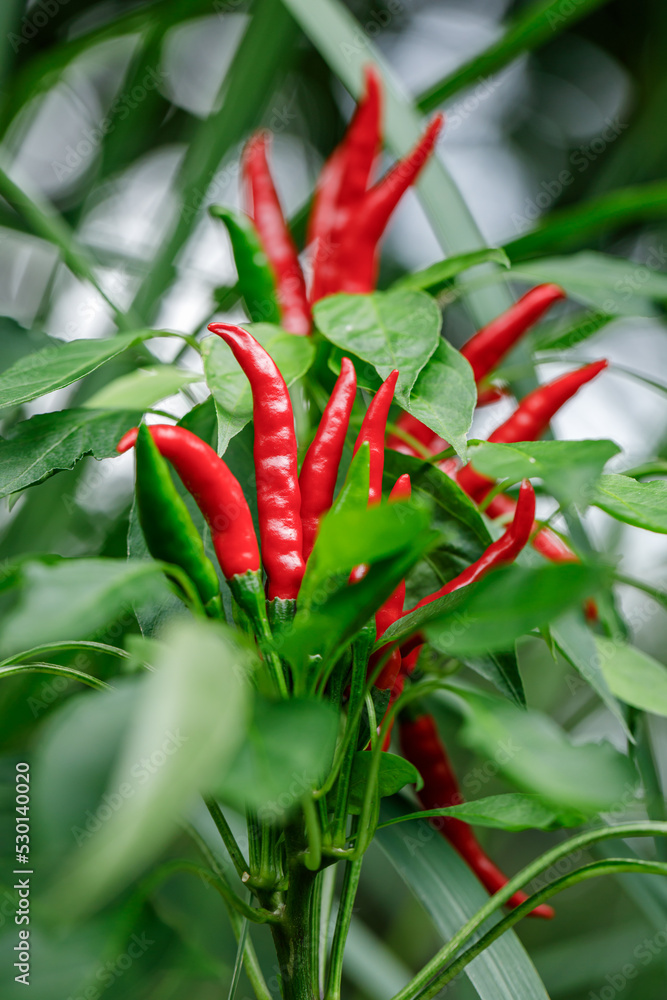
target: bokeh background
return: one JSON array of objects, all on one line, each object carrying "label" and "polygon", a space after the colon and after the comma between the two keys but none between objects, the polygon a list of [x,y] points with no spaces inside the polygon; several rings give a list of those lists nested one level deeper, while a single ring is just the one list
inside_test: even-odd
[{"label": "bokeh background", "polygon": [[[351,95],[278,0],[135,0],[2,0],[0,11],[0,362],[3,369],[49,336],[64,340],[109,335],[122,313],[133,324],[198,334],[212,315],[243,316],[230,294],[236,275],[225,231],[206,214],[207,203],[240,206],[239,161],[243,140],[260,125],[273,132],[272,160],[281,197],[298,235],[322,161],[341,136],[354,104]],[[591,5],[563,31],[558,22],[540,47],[443,102],[448,121],[438,150],[489,245],[504,247],[534,228],[541,217],[633,185],[660,184],[667,168],[667,6],[663,0],[615,0]],[[562,896],[555,923],[524,922],[519,929],[552,997],[558,1000],[663,1000],[667,973],[667,890],[624,876],[623,881],[596,880]],[[569,355],[583,360],[610,357],[613,369],[570,404],[554,426],[559,437],[611,437],[625,450],[624,466],[667,455],[667,347],[663,316],[619,318]],[[100,997],[212,1000],[231,979],[236,944],[207,888],[176,879],[160,891],[137,925],[152,943],[125,969],[114,965]],[[26,553],[53,552],[66,556],[124,555],[132,490],[132,459],[85,461],[0,507],[0,560]],[[526,5],[495,0],[371,0],[345,4],[359,20],[360,42],[372,39],[403,86],[415,99],[491,43]],[[346,964],[346,996],[385,1000],[440,943],[437,931],[376,847],[368,856]],[[535,643],[520,650],[529,700],[580,736],[619,736],[586,687]],[[177,417],[205,396],[193,352],[166,338],[110,364],[100,373],[5,416],[7,421],[87,401],[112,378],[151,364],[148,352],[183,369],[182,388],[159,405]],[[631,259],[652,275],[667,271],[666,195],[644,219],[571,230],[550,252],[597,250]],[[620,560],[624,571],[663,587],[667,582],[667,547],[661,537],[617,524],[595,510],[585,520],[596,546]],[[42,724],[69,693],[42,679],[29,689],[8,683],[0,692],[0,736],[5,763],[29,747],[36,718]],[[382,282],[444,256],[417,193],[403,200],[384,245]],[[629,591],[620,595],[640,646],[665,663],[666,620],[647,598]],[[99,962],[106,929],[96,923],[87,935],[54,949],[54,970],[91,969]],[[483,839],[503,867],[514,872],[550,840],[483,830]],[[11,996],[9,883],[10,859],[4,859],[1,876],[0,996]],[[470,334],[475,320],[457,299],[445,313],[445,334],[458,345]],[[659,775],[667,770],[667,726],[657,718],[650,721]],[[240,45],[255,22],[254,56],[244,74],[232,76]],[[33,995],[68,1000],[76,980],[54,974],[51,986]],[[481,437],[504,416],[503,405],[483,411],[475,428]],[[463,782],[479,762],[454,749]],[[448,990],[458,1000],[475,995],[463,979]],[[257,948],[270,971],[271,943],[259,933]],[[503,789],[488,765],[483,795]],[[549,361],[539,366],[539,379],[553,377],[563,366]],[[84,264],[92,267],[106,299],[85,280]],[[554,17],[571,14],[581,0],[563,0]],[[457,722],[443,713],[442,724],[454,734]]]}]

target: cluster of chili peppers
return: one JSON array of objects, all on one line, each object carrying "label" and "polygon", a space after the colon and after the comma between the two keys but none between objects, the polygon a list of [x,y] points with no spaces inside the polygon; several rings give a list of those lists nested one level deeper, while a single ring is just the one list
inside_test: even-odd
[{"label": "cluster of chili peppers", "polygon": [[[331,506],[357,392],[355,365],[343,357],[339,376],[299,471],[293,412],[288,389],[274,361],[248,331],[236,326],[213,322],[208,328],[227,343],[251,384],[253,403],[254,449],[259,541],[241,485],[214,450],[183,427],[155,425],[129,431],[117,445],[120,453],[136,446],[138,511],[150,554],[182,568],[193,582],[207,615],[221,616],[218,577],[163,460],[170,461],[209,525],[215,553],[242,620],[244,615],[257,635],[270,640],[272,623],[294,613],[305,568],[316,541],[319,523]],[[246,149],[243,165],[253,237],[268,259],[275,283],[280,321],[285,329],[299,336],[312,332],[311,305],[321,297],[338,292],[372,292],[378,271],[378,243],[395,207],[432,152],[443,120],[437,116],[413,151],[376,184],[370,184],[380,149],[381,90],[373,68],[367,70],[365,92],[345,137],[325,165],[316,193],[308,228],[312,275],[308,287],[268,169],[266,135],[253,136]],[[489,518],[511,517],[503,535],[469,568],[418,603],[417,608],[478,580],[495,567],[512,562],[529,541],[549,560],[570,561],[578,558],[558,535],[535,521],[535,494],[529,481],[522,482],[517,502],[501,493],[486,506]],[[507,390],[488,381],[501,360],[564,293],[556,285],[542,285],[529,292],[504,314],[474,335],[461,351],[473,367],[480,407],[499,399]],[[387,424],[398,374],[395,370],[382,384],[365,413],[353,450],[367,443],[370,460],[368,505],[382,501],[385,446],[419,457],[444,450],[448,444],[407,412],[396,423],[397,432],[387,436]],[[425,809],[440,809],[462,802],[456,779],[431,715],[400,714],[400,736],[403,753],[419,770],[425,784],[418,794]],[[566,375],[531,392],[489,439],[498,442],[528,441],[541,437],[557,410],[606,365],[604,360]],[[414,671],[424,639],[418,632],[399,647],[388,642],[369,658],[368,677],[395,702]],[[467,824],[447,816],[432,820],[492,893],[508,881],[488,857]],[[496,484],[470,467],[449,459],[438,464],[477,503],[485,499]],[[405,609],[405,580],[375,613],[375,634],[379,641],[393,623],[414,609]],[[265,652],[279,696],[289,696],[289,680],[279,659]],[[389,503],[411,498],[410,477],[402,474],[390,491]],[[351,573],[349,586],[362,579],[369,567],[359,566]],[[534,916],[551,917],[551,907],[539,906]],[[527,897],[517,892],[508,905],[518,906]],[[392,736],[386,732],[385,750]]]}]

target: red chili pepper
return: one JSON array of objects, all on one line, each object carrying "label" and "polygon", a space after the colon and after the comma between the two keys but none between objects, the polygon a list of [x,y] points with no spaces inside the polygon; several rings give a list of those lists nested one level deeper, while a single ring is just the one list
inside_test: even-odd
[{"label": "red chili pepper", "polygon": [[293,334],[305,335],[310,332],[312,324],[305,283],[296,248],[286,224],[267,162],[266,149],[266,133],[259,133],[250,139],[246,147],[243,160],[243,168],[252,204],[251,216],[259,234],[265,251],[276,276],[277,292],[284,328]]},{"label": "red chili pepper", "polygon": [[382,494],[382,480],[384,465],[384,454],[386,426],[389,413],[399,372],[395,369],[382,384],[375,395],[367,410],[353,450],[354,455],[362,443],[368,440],[370,452],[369,504],[379,502]]},{"label": "red chili pepper", "polygon": [[[609,363],[605,360],[601,360],[561,376],[550,383],[540,386],[524,398],[510,417],[489,436],[489,442],[508,443],[536,440],[544,433],[553,417],[564,404],[585,384],[597,376]],[[476,471],[470,464],[459,470],[456,478],[460,486],[474,499],[479,502],[493,487],[494,481]]]},{"label": "red chili pepper", "polygon": [[355,210],[366,192],[375,160],[380,148],[381,83],[375,67],[369,65],[365,70],[365,91],[344,138],[325,165],[318,184],[308,229],[308,243],[314,246],[313,279],[310,298],[312,303],[339,290],[338,279],[339,262],[338,253],[350,210]]},{"label": "red chili pepper", "polygon": [[556,284],[542,284],[530,290],[504,313],[481,329],[462,347],[461,354],[471,363],[476,384],[495,369],[500,361],[518,341],[544,314],[555,302],[565,298],[565,292]]},{"label": "red chili pepper", "polygon": [[503,385],[490,384],[483,387],[479,387],[476,406],[480,408],[497,402],[509,395],[509,388]]},{"label": "red chili pepper", "polygon": [[246,331],[236,326],[214,323],[207,328],[227,343],[250,382],[253,398],[254,454],[262,559],[267,575],[269,598],[296,599],[304,572],[301,519],[300,512],[301,501],[297,468],[297,450],[292,407],[286,384],[274,361],[260,344]]},{"label": "red chili pepper", "polygon": [[[376,627],[376,637],[380,637],[402,614],[405,599],[406,585],[404,579],[396,589],[378,610],[375,615]],[[375,682],[375,686],[381,689],[392,688],[401,668],[401,654],[397,646],[390,654]],[[391,491],[389,498],[389,503],[409,500],[411,496],[411,484],[409,475],[405,474],[399,477]],[[368,673],[372,673],[375,667],[384,654],[381,648],[371,656]]]},{"label": "red chili pepper", "polygon": [[424,134],[412,151],[400,161],[366,194],[357,211],[350,215],[340,247],[340,282],[338,290],[350,293],[370,293],[377,284],[378,260],[377,245],[393,212],[402,196],[415,181],[434,148],[444,120],[443,115],[437,115],[428,126]]},{"label": "red chili pepper", "polygon": [[[161,455],[171,462],[187,490],[191,493],[209,526],[215,551],[226,579],[260,569],[260,557],[252,517],[239,482],[212,448],[185,428],[168,425],[151,425],[149,430]],[[134,447],[139,429],[135,428],[124,434],[117,447],[118,452],[122,453]]]},{"label": "red chili pepper", "polygon": [[[416,793],[421,804],[425,810],[444,809],[464,802],[457,780],[437,731],[435,721],[431,715],[423,714],[414,719],[401,719],[400,732],[402,750],[404,757],[418,769],[424,782],[423,788]],[[491,894],[495,893],[507,883],[508,879],[486,855],[469,825],[452,817],[437,817],[430,820],[439,832],[448,839]],[[551,906],[541,905],[532,910],[531,916],[549,919],[555,915]],[[506,904],[514,909],[528,898],[524,892],[516,892]]]},{"label": "red chili pepper", "polygon": [[312,550],[321,517],[332,505],[337,476],[356,391],[356,371],[350,358],[344,357],[341,363],[341,371],[321,419],[318,430],[304,458],[299,478],[301,497],[301,516],[303,535],[303,559],[307,560]]}]

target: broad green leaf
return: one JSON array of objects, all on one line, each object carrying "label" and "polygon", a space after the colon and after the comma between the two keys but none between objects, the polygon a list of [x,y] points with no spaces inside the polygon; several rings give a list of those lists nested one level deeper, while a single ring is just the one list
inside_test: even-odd
[{"label": "broad green leaf", "polygon": [[132,409],[144,411],[163,399],[176,394],[184,385],[203,381],[203,375],[166,364],[137,370],[112,381],[86,400],[83,407],[95,409]]},{"label": "broad green leaf", "polygon": [[[215,401],[218,417],[218,452],[224,454],[230,441],[252,418],[252,394],[248,380],[226,343],[216,336],[210,336],[201,341],[206,381]],[[290,386],[307,372],[314,358],[314,349],[310,338],[294,336],[273,325],[266,323],[257,323],[246,327],[272,357],[279,369],[287,385]]]},{"label": "broad green leaf", "polygon": [[469,59],[419,97],[418,104],[421,110],[428,111],[435,109],[454,94],[474,84],[481,86],[483,96],[488,95],[488,86],[493,86],[493,79],[486,79],[500,70],[525,52],[529,52],[554,39],[561,31],[569,29],[581,18],[603,4],[607,0],[581,0],[577,3],[565,4],[560,0],[534,0],[534,2],[522,6],[505,28],[498,39],[494,40],[488,48]]},{"label": "broad green leaf", "polygon": [[472,825],[511,831],[517,831],[529,829],[550,830],[581,825],[587,817],[577,811],[556,811],[550,806],[545,804],[541,797],[534,793],[507,793],[491,796],[438,810],[438,815],[449,816],[462,820]]},{"label": "broad green leaf", "polygon": [[422,292],[414,290],[391,290],[367,295],[338,294],[321,300],[314,306],[314,318],[318,328],[331,343],[371,364],[384,381],[395,368],[400,372],[396,388],[396,398],[404,407],[408,408],[411,391],[419,374],[438,346],[442,317],[434,299]]},{"label": "broad green leaf", "polygon": [[72,469],[79,460],[88,454],[99,460],[116,456],[116,445],[124,433],[137,424],[141,417],[141,412],[124,410],[102,411],[81,408],[37,415],[12,427],[10,437],[0,441],[0,496],[5,496],[39,482],[58,471]]},{"label": "broad green leaf", "polygon": [[601,477],[589,502],[618,520],[653,532],[667,533],[667,482],[660,480],[645,482],[639,482],[628,476],[614,474]]},{"label": "broad green leaf", "polygon": [[404,276],[394,283],[393,289],[419,289],[428,291],[432,294],[436,294],[445,287],[450,280],[462,272],[483,263],[493,262],[506,267],[510,267],[510,262],[504,250],[495,248],[487,248],[450,257],[427,268]]},{"label": "broad green leaf", "polygon": [[485,759],[494,760],[502,774],[520,790],[537,794],[548,804],[559,810],[574,810],[588,816],[615,807],[637,783],[636,771],[631,761],[607,743],[574,744],[552,719],[540,712],[523,710],[490,695],[456,686],[453,693],[462,700],[464,720],[461,740]]},{"label": "broad green leaf", "polygon": [[35,561],[25,562],[21,568],[22,586],[18,602],[6,615],[0,629],[0,652],[4,657],[29,646],[60,640],[89,637],[101,632],[121,616],[131,614],[132,603],[148,602],[164,595],[166,586],[159,563],[93,558],[89,559],[65,559],[50,565]]},{"label": "broad green leaf", "polygon": [[238,644],[233,632],[218,624],[201,621],[178,624],[170,633],[154,672],[143,681],[141,693],[134,705],[129,730],[118,753],[108,789],[112,794],[122,788],[129,789],[121,808],[112,813],[101,826],[63,865],[61,873],[50,893],[50,901],[74,916],[96,909],[113,897],[163,849],[177,830],[180,819],[195,800],[198,792],[210,793],[230,765],[246,730],[250,691],[247,677],[254,659],[250,650]]},{"label": "broad green leaf", "polygon": [[665,263],[658,254],[650,266],[592,251],[583,251],[569,256],[543,258],[515,265],[508,274],[513,278],[525,278],[532,282],[554,282],[562,286],[570,297],[606,315],[621,316],[652,316],[657,313],[653,302],[664,303],[667,299],[667,275],[660,272]]},{"label": "broad green leaf", "polygon": [[564,349],[575,346],[594,335],[615,320],[615,316],[594,312],[589,312],[574,318],[543,325],[540,329],[540,333],[534,345],[535,351],[557,350]]},{"label": "broad green leaf", "polygon": [[466,459],[466,435],[470,428],[477,399],[477,392],[470,365],[463,356],[444,339],[440,339],[437,349],[420,374],[414,386],[407,409],[411,413],[453,446],[462,458]]},{"label": "broad green leaf", "polygon": [[633,741],[623,712],[613,693],[602,667],[596,646],[595,637],[588,625],[580,608],[573,608],[549,626],[551,635],[560,651],[598,695],[617,720],[629,739]]},{"label": "broad green leaf", "polygon": [[490,651],[511,649],[517,638],[556,619],[571,606],[579,604],[599,588],[604,578],[600,569],[580,564],[571,563],[528,568],[515,565],[495,570],[479,582],[465,587],[407,615],[389,628],[385,634],[385,640],[396,640],[422,629],[436,648],[448,655],[459,656],[484,654]]},{"label": "broad green leaf", "polygon": [[[378,779],[378,794],[381,798],[393,795],[399,791],[408,784],[415,784],[418,789],[424,785],[422,779],[416,767],[402,757],[388,752],[381,752]],[[363,803],[370,770],[372,754],[363,750],[357,752],[354,759],[349,792],[350,796],[349,803],[350,812],[355,813],[359,812]]]},{"label": "broad green leaf", "polygon": [[466,655],[461,657],[461,662],[493,685],[499,693],[508,698],[514,703],[522,707],[526,706],[526,697],[515,650],[508,650],[484,655],[480,654],[476,656]]},{"label": "broad green leaf", "polygon": [[21,358],[0,376],[0,409],[25,403],[49,392],[67,386],[95,370],[124,351],[157,335],[154,331],[145,330],[123,334],[107,339],[83,339],[63,343],[54,341],[53,345]]},{"label": "broad green leaf", "polygon": [[[451,845],[425,821],[411,820],[378,830],[376,840],[408,887],[430,916],[444,942],[450,940],[466,921],[488,900],[488,896],[476,877]],[[514,932],[510,930],[465,968],[464,972],[481,1000],[548,1000],[548,995],[529,957]],[[404,805],[391,800],[381,803],[381,821],[395,820],[407,811]]]},{"label": "broad green leaf", "polygon": [[600,667],[612,692],[625,703],[646,712],[667,716],[667,668],[649,655],[634,647],[602,636],[597,636],[594,640],[598,651]]},{"label": "broad green leaf", "polygon": [[332,761],[338,728],[338,714],[328,702],[293,698],[288,701],[273,703],[258,701],[244,742],[227,773],[217,787],[219,795],[237,808],[249,807],[258,810],[261,819],[270,822],[278,821],[295,808],[303,797],[322,782]]},{"label": "broad green leaf", "polygon": [[483,443],[471,447],[468,454],[471,462],[478,471],[494,479],[508,479],[512,482],[517,482],[525,478],[540,477],[549,491],[565,506],[573,503],[583,510],[587,507],[591,495],[606,463],[621,450],[613,442],[605,440],[585,441],[551,441],[521,442],[509,444]]}]

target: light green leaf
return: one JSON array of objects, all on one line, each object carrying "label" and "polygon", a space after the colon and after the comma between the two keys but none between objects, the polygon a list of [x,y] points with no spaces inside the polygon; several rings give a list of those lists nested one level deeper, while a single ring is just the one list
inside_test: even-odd
[{"label": "light green leaf", "polygon": [[[466,921],[488,900],[488,896],[473,873],[450,844],[426,822],[412,820],[379,830],[376,839],[401,877],[431,917],[444,942],[450,940]],[[510,930],[463,970],[481,1000],[548,1000],[548,995],[531,961],[515,933]],[[381,820],[396,820],[406,808],[390,799],[381,805]]]},{"label": "light green leaf", "polygon": [[[417,788],[423,787],[423,781],[415,766],[402,757],[388,752],[381,752],[378,776],[378,794],[381,798],[391,796],[399,791],[408,784],[415,784]],[[354,814],[361,811],[371,766],[372,754],[363,750],[357,752],[354,758],[350,787],[349,811]]]},{"label": "light green leaf", "polygon": [[366,295],[339,294],[321,300],[314,306],[314,318],[318,328],[331,343],[373,365],[383,380],[396,368],[400,372],[396,388],[396,399],[407,409],[415,380],[438,346],[442,318],[438,306],[430,296],[415,290],[394,290]]},{"label": "light green leaf", "polygon": [[152,367],[139,369],[116,379],[99,390],[82,405],[87,408],[98,409],[132,409],[144,411],[159,401],[175,394],[185,385],[203,381],[203,375],[171,365],[159,365]]},{"label": "light green leaf", "polygon": [[166,586],[159,563],[96,558],[92,559],[66,559],[51,564],[29,561],[21,566],[22,588],[18,603],[7,613],[0,629],[0,655],[7,656],[28,646],[68,639],[85,638],[100,632],[124,614],[130,614],[133,603],[149,602],[164,595]]},{"label": "light green leaf", "polygon": [[469,802],[463,802],[455,806],[437,810],[437,815],[449,816],[477,826],[514,831],[530,829],[551,830],[580,825],[586,820],[587,816],[575,811],[556,811],[550,806],[545,804],[541,797],[534,793],[508,793],[487,797]]},{"label": "light green leaf", "polygon": [[652,657],[635,647],[597,635],[594,640],[598,651],[600,667],[612,692],[625,703],[646,712],[667,716],[667,668]]},{"label": "light green leaf", "polygon": [[573,321],[570,316],[564,321],[558,321],[540,326],[540,335],[533,346],[536,351],[559,350],[575,346],[592,336],[613,322],[616,317],[596,312],[588,312],[578,315]]},{"label": "light green leaf", "polygon": [[0,376],[0,409],[25,403],[49,392],[67,386],[95,370],[129,348],[159,335],[153,331],[145,330],[122,334],[108,339],[86,339],[70,341],[65,343],[54,341],[53,345],[21,358]]},{"label": "light green leaf", "polygon": [[436,294],[445,287],[450,280],[462,272],[466,270],[484,263],[493,262],[509,268],[511,263],[504,250],[496,248],[487,248],[450,257],[427,268],[404,276],[394,283],[393,288],[398,289],[420,289],[428,291],[432,294]]},{"label": "light green leaf", "polygon": [[278,821],[297,806],[302,797],[320,784],[325,777],[332,760],[338,728],[338,714],[328,702],[293,698],[288,701],[273,703],[258,701],[244,743],[224,778],[217,788],[220,796],[238,808],[249,807],[259,810],[261,818],[269,822]]},{"label": "light green leaf", "polygon": [[637,783],[637,776],[632,762],[607,743],[573,744],[565,733],[547,716],[537,711],[527,711],[480,691],[466,690],[458,686],[452,686],[455,695],[463,704],[464,726],[461,736],[464,743],[475,750],[483,760],[494,760],[505,777],[519,789],[537,794],[557,810],[574,810],[589,816],[617,806]]},{"label": "light green leaf", "polygon": [[161,851],[177,831],[179,821],[200,792],[210,793],[227,769],[244,736],[250,693],[247,677],[253,661],[252,651],[238,644],[232,632],[219,624],[201,621],[178,624],[169,634],[154,672],[146,678],[133,708],[131,725],[118,754],[108,791],[119,795],[124,788],[122,808],[117,809],[62,867],[61,875],[51,889],[50,902],[73,917],[92,911],[113,897]]},{"label": "light green leaf", "polygon": [[[210,336],[201,341],[206,381],[214,398],[218,415],[218,452],[224,454],[230,441],[252,418],[252,395],[248,380],[226,343],[216,336]],[[289,387],[307,372],[314,358],[314,348],[310,338],[295,336],[284,331],[279,327],[266,323],[259,323],[245,326],[272,357]]]},{"label": "light green leaf", "polygon": [[466,456],[466,435],[470,428],[477,399],[477,393],[471,367],[464,357],[445,340],[441,339],[435,352],[419,376],[413,389],[408,407],[409,412],[419,419],[455,448],[458,454],[465,460]]},{"label": "light green leaf", "polygon": [[591,495],[606,463],[621,450],[613,442],[605,440],[583,441],[551,441],[521,442],[509,444],[487,443],[472,446],[468,453],[470,461],[479,472],[494,479],[508,479],[513,483],[526,478],[538,477],[544,481],[545,486],[564,506],[574,503],[582,510],[586,509]]},{"label": "light green leaf", "polygon": [[138,423],[142,412],[124,410],[98,411],[81,408],[37,415],[14,426],[9,439],[0,440],[0,496],[6,496],[39,482],[58,471],[72,469],[81,458],[89,454],[100,460],[117,455],[116,446],[123,434]]},{"label": "light green leaf", "polygon": [[667,482],[660,480],[645,482],[638,482],[629,476],[619,475],[605,475],[600,478],[590,502],[618,520],[654,532],[667,533]]}]

